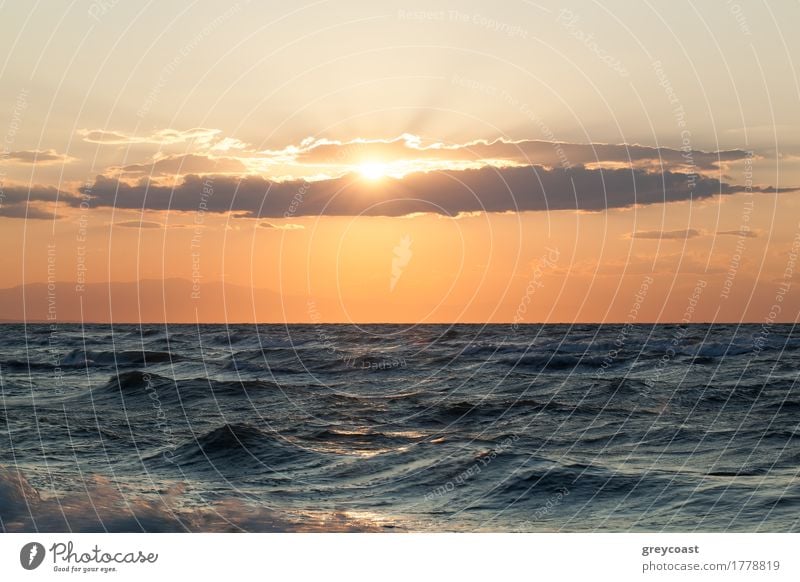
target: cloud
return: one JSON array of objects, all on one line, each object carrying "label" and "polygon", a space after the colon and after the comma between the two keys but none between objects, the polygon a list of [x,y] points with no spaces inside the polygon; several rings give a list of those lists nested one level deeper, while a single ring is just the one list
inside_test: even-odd
[{"label": "cloud", "polygon": [[[162,129],[139,135],[97,129],[79,131],[86,141],[104,144],[191,144],[192,152],[158,156],[149,162],[111,167],[106,175],[97,177],[93,186],[80,189],[93,207],[116,207],[121,209],[229,212],[249,218],[272,218],[328,215],[409,216],[425,212],[455,217],[485,212],[568,210],[602,211],[606,209],[702,199],[743,191],[742,187],[721,181],[718,164],[748,157],[742,150],[706,152],[621,144],[576,144],[530,140],[478,140],[462,144],[431,143],[409,134],[386,140],[352,140],[348,142],[308,139],[280,150],[257,151],[215,129],[195,128],[187,130]],[[366,160],[402,170],[373,182],[361,179],[354,170]],[[36,187],[4,202],[9,205],[55,200],[57,189]],[[752,192],[781,193],[794,188],[754,187]],[[80,197],[58,193],[69,206],[80,206]],[[51,160],[60,156],[54,150],[33,153]],[[7,208],[6,215],[25,215],[19,208]],[[687,238],[663,233],[648,238]],[[282,173],[284,177],[267,176],[267,170]]]},{"label": "cloud", "polygon": [[29,150],[11,151],[4,155],[0,156],[0,162],[5,161],[20,164],[45,164],[70,163],[76,159],[65,154],[61,154],[52,149],[47,150]]},{"label": "cloud", "polygon": [[168,145],[192,142],[198,142],[209,145],[217,139],[222,130],[203,128],[194,128],[187,130],[164,129],[141,135],[131,135],[123,132],[98,129],[82,129],[77,132],[86,142],[100,144],[111,145],[146,144]]},{"label": "cloud", "polygon": [[756,238],[760,236],[760,232],[755,230],[749,229],[751,230],[739,230],[717,231],[716,234],[718,235],[733,236],[751,238]]},{"label": "cloud", "polygon": [[411,159],[423,160],[468,161],[491,160],[552,167],[594,166],[611,168],[618,167],[680,169],[692,168],[696,171],[717,171],[719,163],[745,159],[748,154],[743,150],[707,151],[696,150],[688,151],[663,147],[659,148],[638,145],[593,143],[585,144],[536,140],[478,140],[461,144],[423,143],[419,137],[409,134],[392,139],[338,141],[306,139],[300,145],[263,154],[291,156],[299,163],[314,164],[336,163],[341,164],[358,164],[366,158],[382,160]]},{"label": "cloud", "polygon": [[701,231],[694,229],[686,229],[684,230],[680,230],[662,231],[658,230],[644,231],[637,231],[629,234],[631,238],[642,239],[656,239],[660,240],[667,239],[682,240],[699,237],[703,235]]},{"label": "cloud", "polygon": [[235,138],[225,137],[216,142],[211,148],[212,151],[221,151],[240,150],[244,150],[248,148],[247,144]]},{"label": "cloud", "polygon": [[187,154],[185,155],[169,156],[159,159],[147,164],[134,164],[112,169],[115,174],[119,172],[135,176],[139,175],[162,176],[181,176],[191,174],[244,174],[247,170],[246,166],[238,158],[217,158],[196,154]]},{"label": "cloud", "polygon": [[153,229],[162,228],[163,226],[161,223],[144,221],[130,220],[132,221],[126,221],[114,223],[113,226],[125,228],[146,229]]},{"label": "cloud", "polygon": [[60,199],[65,199],[74,197],[74,195],[63,192],[54,187],[37,185],[31,186],[10,185],[2,190],[2,197],[0,201],[3,205],[10,204],[25,203],[31,201],[50,202],[54,202]]},{"label": "cloud", "polygon": [[789,187],[778,188],[776,187],[771,186],[763,188],[759,192],[768,193],[783,193],[797,190],[797,188]]},{"label": "cloud", "polygon": [[[705,174],[718,173],[721,165],[747,158],[747,152],[740,150],[707,151],[652,147],[632,144],[577,143],[506,139],[476,140],[459,144],[426,141],[415,135],[407,134],[387,139],[357,139],[346,141],[312,138],[278,149],[257,150],[234,138],[223,136],[220,129],[194,128],[187,130],[163,129],[140,135],[132,135],[122,131],[86,129],[78,131],[86,142],[111,145],[150,144],[161,148],[178,144],[190,146],[199,154],[208,155],[229,153],[231,164],[236,160],[250,169],[251,173],[263,173],[268,168],[278,167],[284,171],[284,177],[299,179],[308,175],[341,176],[361,164],[368,162],[385,164],[390,170],[389,174],[399,176],[415,171],[479,168],[486,165],[499,166],[539,166],[548,168],[631,169],[645,169],[653,172],[670,171]],[[153,162],[130,166],[134,171],[145,174]],[[181,174],[210,172],[214,170],[185,171]]]},{"label": "cloud", "polygon": [[300,230],[305,229],[305,226],[298,224],[291,223],[283,224],[276,224],[268,222],[259,223],[259,227],[267,229],[292,230]]},{"label": "cloud", "polygon": [[[702,199],[744,191],[744,186],[731,185],[709,177],[691,176],[677,172],[654,173],[642,170],[620,169],[603,170],[578,167],[566,171],[538,166],[528,166],[409,174],[402,179],[387,178],[372,183],[352,173],[339,178],[309,182],[298,180],[272,182],[260,176],[205,176],[190,175],[172,187],[146,178],[135,185],[99,175],[92,187],[80,189],[90,198],[91,205],[132,209],[194,211],[201,207],[206,211],[222,213],[231,211],[243,217],[270,218],[329,215],[334,216],[403,216],[416,213],[436,213],[449,216],[472,212],[488,212],[570,210],[602,211],[606,209]],[[77,206],[80,201],[73,198],[67,202]],[[769,191],[754,186],[753,192]]]},{"label": "cloud", "polygon": [[19,203],[20,204],[6,205],[4,204],[0,206],[0,217],[8,218],[37,219],[50,219],[59,218],[53,212],[44,210],[35,206]]},{"label": "cloud", "polygon": [[51,219],[58,218],[52,210],[46,210],[41,207],[59,200],[65,202],[71,199],[74,195],[60,191],[54,187],[36,185],[30,186],[10,185],[0,190],[0,217],[11,218],[44,219]]}]

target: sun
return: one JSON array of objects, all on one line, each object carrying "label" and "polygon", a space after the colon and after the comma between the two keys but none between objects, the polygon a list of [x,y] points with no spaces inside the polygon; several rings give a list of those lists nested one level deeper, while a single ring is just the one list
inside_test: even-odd
[{"label": "sun", "polygon": [[379,162],[366,162],[358,165],[358,171],[364,179],[372,181],[378,180],[382,178],[386,175],[387,165]]}]

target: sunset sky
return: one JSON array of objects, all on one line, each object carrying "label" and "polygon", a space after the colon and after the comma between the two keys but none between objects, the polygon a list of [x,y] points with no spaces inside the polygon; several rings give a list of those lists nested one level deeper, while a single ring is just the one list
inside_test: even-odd
[{"label": "sunset sky", "polygon": [[787,2],[510,2],[199,2],[183,4],[126,2],[16,3],[0,7],[0,245],[0,319],[105,320],[351,322],[509,322],[796,321],[800,307],[795,260],[800,248],[800,86],[798,75],[800,4]]}]

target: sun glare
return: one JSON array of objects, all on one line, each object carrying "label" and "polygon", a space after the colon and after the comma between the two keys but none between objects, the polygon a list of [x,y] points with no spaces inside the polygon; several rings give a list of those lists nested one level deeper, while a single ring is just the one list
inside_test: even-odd
[{"label": "sun glare", "polygon": [[386,164],[376,162],[362,163],[358,168],[358,170],[362,177],[372,181],[382,179],[386,174],[387,167]]}]

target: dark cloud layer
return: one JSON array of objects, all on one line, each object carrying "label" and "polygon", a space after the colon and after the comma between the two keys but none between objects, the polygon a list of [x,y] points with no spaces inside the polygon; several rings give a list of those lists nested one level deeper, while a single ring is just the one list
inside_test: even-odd
[{"label": "dark cloud layer", "polygon": [[230,173],[243,174],[247,169],[240,160],[233,158],[211,158],[207,156],[192,154],[187,155],[171,156],[160,159],[147,164],[137,164],[127,165],[121,168],[122,172],[134,175],[138,174],[143,175],[157,176],[180,175],[206,173]]},{"label": "dark cloud layer", "polygon": [[53,202],[61,198],[65,198],[69,196],[53,187],[35,186],[30,188],[15,186],[11,186],[0,190],[0,217],[11,218],[44,219],[53,219],[55,214],[44,210],[30,203]]},{"label": "dark cloud layer", "polygon": [[759,231],[749,230],[738,230],[718,231],[716,235],[733,236],[749,238],[756,238],[760,236]]},{"label": "dark cloud layer", "polygon": [[465,144],[421,146],[407,135],[393,140],[378,141],[334,142],[325,141],[313,142],[300,148],[296,155],[299,162],[306,163],[358,163],[366,154],[377,159],[426,159],[469,160],[498,159],[552,167],[578,166],[594,164],[622,164],[636,167],[643,164],[661,166],[665,169],[673,169],[677,166],[690,166],[699,171],[717,171],[719,163],[745,159],[748,154],[742,150],[707,151],[695,150],[688,151],[663,147],[659,148],[630,144],[609,144],[595,143],[585,144],[536,140],[524,140],[514,141],[499,139],[491,141],[479,140]]},{"label": "dark cloud layer", "polygon": [[125,228],[144,229],[156,229],[164,227],[161,223],[146,221],[142,221],[132,220],[130,221],[125,221],[114,223],[114,226],[119,227]]},{"label": "dark cloud layer", "polygon": [[0,200],[3,206],[10,205],[14,205],[30,201],[53,202],[60,198],[64,198],[70,196],[53,187],[41,186],[24,187],[18,186],[11,186],[2,190],[2,197]]},{"label": "dark cloud layer", "polygon": [[53,212],[49,212],[36,207],[22,203],[8,206],[5,205],[0,206],[0,217],[9,218],[44,219],[53,219],[54,215]]},{"label": "dark cloud layer", "polygon": [[[630,169],[601,170],[578,167],[567,170],[528,166],[412,174],[400,179],[386,178],[376,182],[366,181],[355,175],[309,183],[301,181],[272,182],[260,177],[203,176],[189,175],[176,187],[164,186],[147,180],[133,186],[111,178],[99,176],[92,187],[80,190],[90,198],[90,205],[134,209],[223,212],[231,211],[247,217],[268,218],[327,215],[332,216],[400,216],[423,212],[430,212],[453,216],[460,213],[481,211],[490,212],[562,210],[600,211],[605,209],[690,200],[696,200],[743,191],[743,187],[728,184],[712,178],[675,172],[656,173]],[[753,188],[754,192],[776,192],[774,188]],[[78,206],[80,199],[70,198],[67,203]]]},{"label": "dark cloud layer", "polygon": [[677,230],[663,231],[659,230],[643,231],[638,231],[631,233],[631,238],[642,239],[655,239],[660,240],[664,239],[671,240],[683,240],[702,236],[702,232],[696,229],[685,229],[683,230]]},{"label": "dark cloud layer", "polygon": [[27,164],[33,164],[37,163],[42,164],[48,163],[67,162],[71,160],[69,156],[59,153],[52,149],[46,150],[28,150],[12,151],[3,156],[0,161],[6,160],[12,163]]}]

